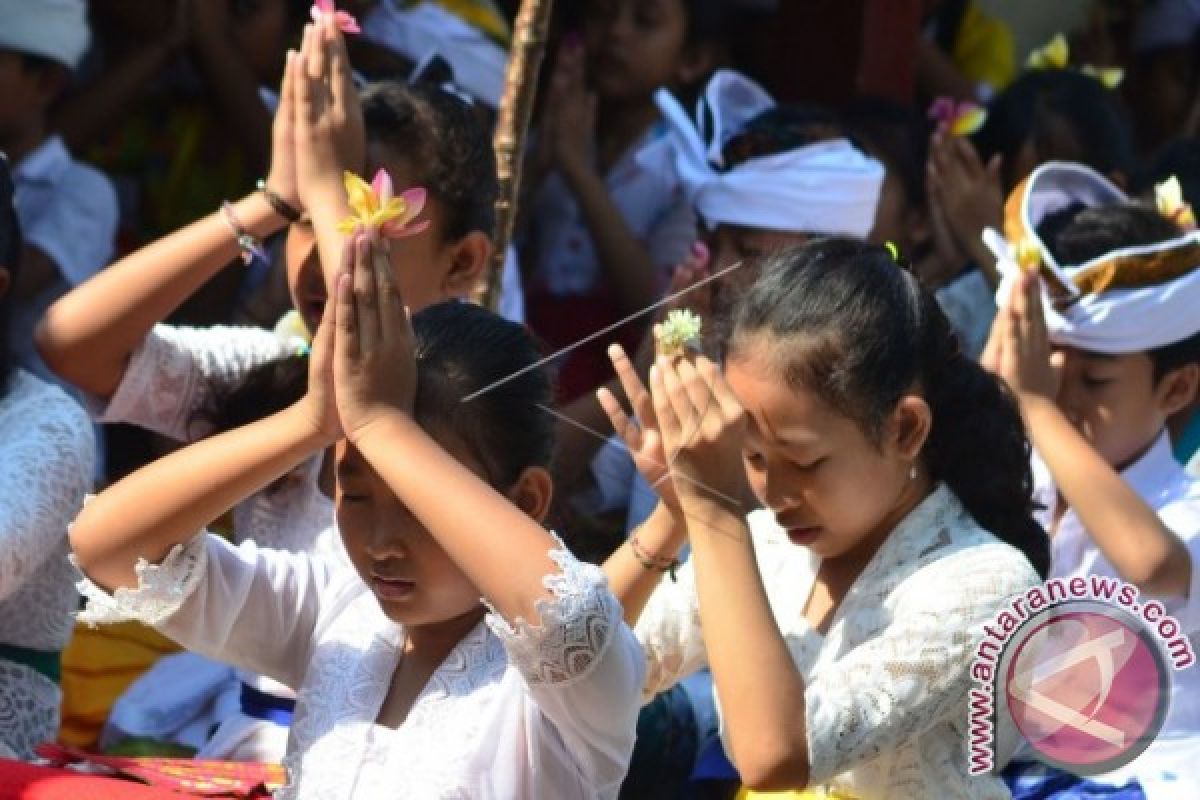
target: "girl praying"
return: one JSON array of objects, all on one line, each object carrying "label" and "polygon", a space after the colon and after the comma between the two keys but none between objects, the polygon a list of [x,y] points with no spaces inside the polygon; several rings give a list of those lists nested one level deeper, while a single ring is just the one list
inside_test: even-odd
[{"label": "girl praying", "polygon": [[[552,402],[551,384],[524,329],[471,305],[445,302],[408,317],[388,263],[385,243],[356,234],[312,346],[309,394],[280,413],[179,450],[116,484],[87,504],[71,531],[75,559],[87,575],[88,621],[133,617],[155,625],[184,646],[300,687],[288,755],[287,798],[406,798],[428,796],[559,798],[615,797],[632,749],[644,660],[600,569],[577,562],[540,523],[549,504],[553,419],[538,407]],[[336,440],[337,522],[353,571],[311,556],[229,544],[202,529],[234,501],[263,487]]]},{"label": "girl praying", "polygon": [[[646,478],[661,494],[658,509],[604,567],[647,653],[647,693],[659,691],[706,664],[712,669],[726,749],[750,790],[821,788],[862,800],[905,797],[1008,797],[999,776],[967,773],[968,674],[977,639],[1008,597],[1035,584],[1048,568],[1047,539],[1033,519],[1027,443],[1014,402],[998,382],[965,356],[933,297],[881,247],[831,237],[767,258],[761,276],[735,308],[722,369],[701,355],[657,359],[647,391],[619,349],[612,356],[639,422],[634,425],[610,392],[600,397]],[[660,580],[686,540],[693,552],[674,580]],[[761,508],[753,511],[739,500],[746,480]]]}]

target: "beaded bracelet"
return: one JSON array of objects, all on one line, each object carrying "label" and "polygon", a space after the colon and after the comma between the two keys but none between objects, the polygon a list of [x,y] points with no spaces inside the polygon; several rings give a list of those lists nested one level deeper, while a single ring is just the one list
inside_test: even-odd
[{"label": "beaded bracelet", "polygon": [[285,219],[290,223],[294,223],[300,220],[302,216],[301,212],[285,200],[277,193],[268,187],[265,180],[261,179],[257,181],[256,187],[264,196],[271,208],[281,217]]},{"label": "beaded bracelet", "polygon": [[232,205],[227,201],[223,201],[221,207],[224,219],[231,230],[241,251],[241,257],[244,264],[249,265],[255,256],[264,261],[268,260],[267,254],[263,248],[262,241],[245,230],[240,222]]},{"label": "beaded bracelet", "polygon": [[648,554],[641,545],[635,532],[629,539],[631,551],[643,568],[669,574],[672,581],[676,579],[675,571],[681,565],[677,558],[665,558]]}]

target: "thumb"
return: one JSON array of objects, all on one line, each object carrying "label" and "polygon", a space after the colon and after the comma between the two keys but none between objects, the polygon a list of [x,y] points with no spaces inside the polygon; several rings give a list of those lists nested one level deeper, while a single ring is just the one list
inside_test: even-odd
[{"label": "thumb", "polygon": [[1000,183],[1001,172],[1003,165],[1003,155],[998,153],[993,155],[987,164],[987,173],[989,178],[996,183]]}]

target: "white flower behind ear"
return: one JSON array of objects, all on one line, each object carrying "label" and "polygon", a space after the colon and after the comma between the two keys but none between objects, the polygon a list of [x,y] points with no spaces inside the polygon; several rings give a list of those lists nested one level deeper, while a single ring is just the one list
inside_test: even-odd
[{"label": "white flower behind ear", "polygon": [[669,312],[664,322],[659,325],[656,334],[661,352],[665,355],[682,355],[688,348],[699,349],[702,320],[698,315],[689,310],[674,310]]}]

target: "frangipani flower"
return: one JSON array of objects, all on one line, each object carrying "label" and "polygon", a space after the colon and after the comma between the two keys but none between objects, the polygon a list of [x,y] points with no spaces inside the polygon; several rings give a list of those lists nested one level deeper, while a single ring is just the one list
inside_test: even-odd
[{"label": "frangipani flower", "polygon": [[1043,256],[1039,246],[1032,238],[1026,237],[1021,239],[1016,248],[1016,259],[1018,267],[1025,273],[1035,273],[1040,270]]},{"label": "frangipani flower", "polygon": [[1155,198],[1158,211],[1164,216],[1176,223],[1182,230],[1189,231],[1195,230],[1197,226],[1196,218],[1191,205],[1184,200],[1182,188],[1176,176],[1172,176],[1155,187]]},{"label": "frangipani flower", "polygon": [[1065,69],[1069,61],[1069,46],[1066,38],[1062,33],[1058,33],[1045,45],[1031,52],[1027,59],[1026,66],[1031,69]]},{"label": "frangipani flower", "polygon": [[980,106],[969,101],[957,102],[951,97],[942,96],[935,99],[928,112],[928,116],[938,122],[938,131],[956,136],[969,136],[977,132],[983,125],[987,117],[986,111]]},{"label": "frangipani flower", "polygon": [[699,347],[702,320],[698,315],[689,310],[674,310],[669,312],[664,322],[660,324],[655,332],[662,354],[670,356],[683,354],[688,347]]},{"label": "frangipani flower", "polygon": [[340,31],[345,34],[361,34],[361,29],[355,17],[346,11],[337,10],[335,6],[335,0],[314,0],[310,13],[314,22],[319,22],[324,15],[333,15]]},{"label": "frangipani flower", "polygon": [[385,170],[379,169],[370,184],[348,171],[343,174],[349,204],[354,214],[338,223],[338,231],[345,234],[353,233],[356,228],[377,229],[386,239],[398,239],[419,234],[429,226],[428,219],[412,225],[413,221],[421,213],[426,201],[426,191],[421,188],[413,188],[405,191],[399,196],[393,196],[393,186],[391,178]]},{"label": "frangipani flower", "polygon": [[275,335],[291,346],[297,354],[306,354],[311,344],[312,337],[300,313],[293,309],[284,314],[277,323],[274,329]]}]

